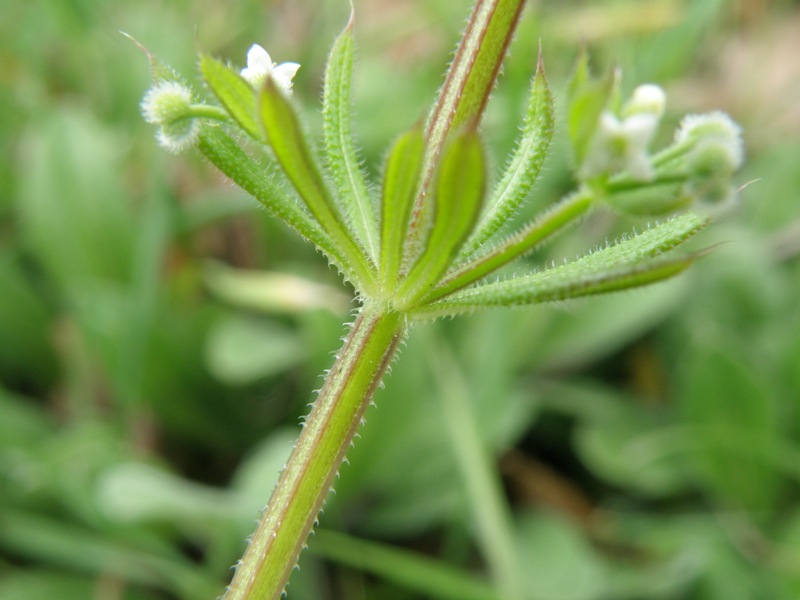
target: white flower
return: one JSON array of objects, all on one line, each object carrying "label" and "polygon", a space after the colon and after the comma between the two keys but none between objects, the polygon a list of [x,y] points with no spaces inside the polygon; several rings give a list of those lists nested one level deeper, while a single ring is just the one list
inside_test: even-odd
[{"label": "white flower", "polygon": [[253,86],[259,88],[268,75],[289,95],[292,91],[292,80],[300,66],[298,63],[290,62],[275,64],[266,50],[258,44],[253,44],[247,54],[247,67],[241,70],[241,76]]}]

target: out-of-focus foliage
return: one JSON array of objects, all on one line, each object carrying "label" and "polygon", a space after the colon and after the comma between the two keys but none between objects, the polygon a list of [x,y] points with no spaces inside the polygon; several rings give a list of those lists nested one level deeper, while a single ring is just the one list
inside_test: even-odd
[{"label": "out-of-focus foliage", "polygon": [[[404,599],[444,596],[425,569],[473,571],[475,597],[488,590],[475,512],[441,397],[440,355],[452,357],[448,386],[459,391],[506,487],[528,599],[792,599],[800,596],[800,258],[800,66],[800,11],[792,2],[621,0],[607,3],[536,2],[523,22],[484,126],[497,165],[511,148],[540,38],[550,79],[563,109],[565,83],[580,42],[588,43],[598,70],[619,64],[628,83],[652,81],[666,87],[669,116],[721,107],[743,125],[749,153],[739,204],[704,236],[704,243],[721,245],[680,279],[649,289],[545,308],[494,312],[416,328],[376,403],[320,523],[351,538],[321,535],[289,589],[290,599]],[[301,62],[294,93],[312,124],[319,120],[317,100],[325,54],[347,17],[347,2],[43,1],[4,5],[0,33],[0,599],[212,598],[219,594],[283,462],[323,369],[329,367],[350,308],[334,271],[195,157],[165,155],[138,113],[138,101],[150,81],[145,57],[116,30],[128,31],[182,72],[191,72],[197,47],[239,63],[252,42],[264,43],[276,59]],[[432,99],[468,5],[444,1],[358,2],[356,121],[367,167],[378,173],[387,142],[418,119]],[[546,252],[556,262],[616,234],[601,214]],[[533,212],[569,189],[565,152],[556,152],[534,194]],[[564,146],[563,116],[555,138]]]}]

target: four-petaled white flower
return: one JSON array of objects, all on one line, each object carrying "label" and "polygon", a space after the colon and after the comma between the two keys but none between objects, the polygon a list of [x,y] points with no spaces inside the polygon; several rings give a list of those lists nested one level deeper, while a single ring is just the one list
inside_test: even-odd
[{"label": "four-petaled white flower", "polygon": [[260,87],[266,77],[270,76],[288,95],[292,93],[292,80],[300,66],[297,62],[287,62],[279,64],[274,63],[266,50],[258,44],[253,44],[247,54],[247,67],[241,70],[241,76],[255,87]]}]

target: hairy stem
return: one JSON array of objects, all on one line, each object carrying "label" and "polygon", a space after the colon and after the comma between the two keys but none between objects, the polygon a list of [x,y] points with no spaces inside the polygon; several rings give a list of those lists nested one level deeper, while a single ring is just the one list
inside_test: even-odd
[{"label": "hairy stem", "polygon": [[375,391],[403,335],[403,321],[401,315],[371,306],[363,306],[316,400],[294,449],[226,593],[224,600],[255,600],[280,598],[342,462]]},{"label": "hairy stem", "polygon": [[479,124],[525,4],[524,0],[477,0],[453,59],[426,128],[426,149],[420,181],[410,224],[409,259],[415,258],[421,249],[430,208],[426,200],[441,153],[451,132],[471,122],[475,127]]}]

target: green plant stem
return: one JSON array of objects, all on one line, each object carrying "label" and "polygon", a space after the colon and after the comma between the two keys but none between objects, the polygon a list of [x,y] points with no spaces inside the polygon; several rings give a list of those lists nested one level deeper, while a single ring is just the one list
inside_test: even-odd
[{"label": "green plant stem", "polygon": [[426,149],[419,186],[410,224],[409,259],[416,258],[422,247],[422,240],[431,208],[426,201],[440,154],[443,150],[451,132],[469,123],[478,126],[525,4],[524,0],[477,0],[474,7],[426,127]]},{"label": "green plant stem", "polygon": [[225,595],[224,600],[255,600],[280,598],[310,531],[332,486],[334,479],[372,398],[374,392],[396,351],[404,332],[404,321],[399,313],[386,311],[379,307],[367,305],[362,308],[315,402],[293,451]]},{"label": "green plant stem", "polygon": [[471,392],[452,354],[442,341],[433,345],[434,350],[431,354],[431,361],[445,417],[446,429],[452,449],[466,486],[479,544],[503,600],[517,600],[521,599],[520,571],[515,550],[512,517],[499,479],[469,400]]}]

